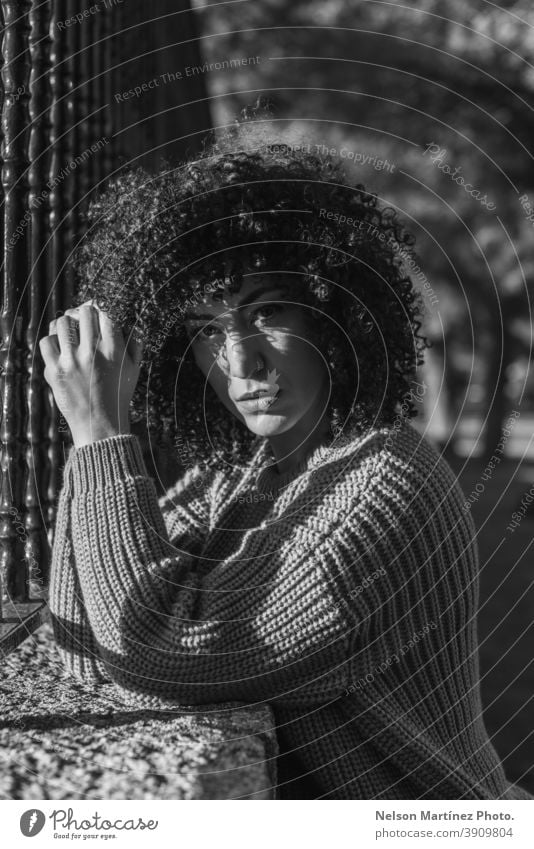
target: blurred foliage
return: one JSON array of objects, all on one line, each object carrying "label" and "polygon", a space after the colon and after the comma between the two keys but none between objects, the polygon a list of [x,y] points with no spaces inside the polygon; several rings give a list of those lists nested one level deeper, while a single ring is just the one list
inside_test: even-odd
[{"label": "blurred foliage", "polygon": [[[203,36],[201,46],[206,62],[259,55],[261,61],[233,70],[207,74],[215,124],[226,124],[261,92],[268,93],[275,103],[280,126],[296,125],[315,143],[386,159],[394,167],[378,169],[370,163],[355,165],[359,180],[378,194],[383,202],[399,208],[415,234],[422,268],[438,298],[436,305],[428,304],[427,331],[437,341],[435,356],[449,359],[444,376],[454,384],[448,395],[454,413],[464,409],[465,401],[478,403],[491,416],[486,429],[486,451],[490,449],[507,408],[521,399],[534,405],[534,382],[530,374],[531,332],[530,298],[534,288],[534,227],[519,199],[525,193],[534,207],[534,166],[530,143],[534,136],[534,3],[530,0],[507,0],[498,6],[485,0],[420,0],[416,3],[367,0],[255,0],[209,5],[195,0]],[[452,179],[443,162],[496,205],[490,210]],[[441,160],[433,162],[426,150],[432,142],[443,151]]]}]

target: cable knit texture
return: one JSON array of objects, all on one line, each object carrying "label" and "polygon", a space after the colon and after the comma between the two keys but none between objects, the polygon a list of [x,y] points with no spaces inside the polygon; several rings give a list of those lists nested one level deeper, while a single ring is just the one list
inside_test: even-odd
[{"label": "cable knit texture", "polygon": [[65,467],[53,552],[50,604],[57,644],[71,673],[84,681],[113,682],[127,701],[150,708],[234,701],[249,704],[268,701],[275,714],[280,751],[278,763],[279,798],[384,799],[499,799],[532,798],[507,780],[484,726],[480,696],[476,620],[478,597],[478,562],[474,524],[450,467],[407,421],[356,436],[348,433],[329,446],[322,444],[292,472],[278,475],[266,440],[261,440],[249,469],[206,472],[194,467],[159,500],[135,435],[114,436],[71,451]]}]

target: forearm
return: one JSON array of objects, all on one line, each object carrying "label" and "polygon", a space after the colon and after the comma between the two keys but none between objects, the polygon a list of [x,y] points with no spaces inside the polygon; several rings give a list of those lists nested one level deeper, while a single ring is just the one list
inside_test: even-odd
[{"label": "forearm", "polygon": [[[194,535],[191,528],[184,527],[176,546],[171,544],[152,479],[148,475],[136,436],[96,442],[77,450],[73,456],[73,540],[76,563],[87,613],[109,673],[116,682],[125,686],[137,680],[144,670],[156,680],[153,690],[159,693],[158,676],[164,675],[169,651],[163,620],[169,619],[171,603],[175,617],[181,613],[186,619],[192,598],[185,585],[190,581],[194,558],[188,549]],[[172,574],[172,584],[166,578]]]},{"label": "forearm", "polygon": [[110,677],[140,703],[157,706],[166,701],[193,704],[228,701],[324,700],[344,693],[348,680],[347,660],[350,629],[332,586],[330,540],[307,548],[297,544],[281,558],[271,553],[252,559],[211,560],[210,568],[199,570],[184,523],[171,544],[152,480],[147,475],[136,437],[121,437],[88,445],[76,451],[73,467],[73,537],[76,563],[87,613]]},{"label": "forearm", "polygon": [[58,650],[66,667],[73,675],[87,683],[95,683],[108,681],[105,666],[100,655],[85,609],[80,584],[76,570],[71,531],[71,518],[70,514],[72,503],[71,476],[70,460],[67,460],[64,472],[63,486],[59,498],[56,518],[50,577],[49,606],[53,630]]}]

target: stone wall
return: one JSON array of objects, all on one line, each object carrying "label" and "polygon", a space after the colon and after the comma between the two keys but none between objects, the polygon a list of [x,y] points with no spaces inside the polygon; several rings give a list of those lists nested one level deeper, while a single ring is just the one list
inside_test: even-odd
[{"label": "stone wall", "polygon": [[66,673],[56,650],[50,624],[45,624],[3,660],[0,676],[0,745],[3,752],[3,768],[0,774],[0,799],[275,799],[277,746],[272,711],[266,704],[252,708],[234,703],[209,706],[181,707],[173,711],[147,711],[124,705],[113,684],[96,687],[81,684]]}]

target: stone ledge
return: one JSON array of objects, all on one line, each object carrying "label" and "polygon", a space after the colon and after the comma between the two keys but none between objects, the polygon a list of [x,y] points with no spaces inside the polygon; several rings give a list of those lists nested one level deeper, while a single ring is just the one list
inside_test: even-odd
[{"label": "stone ledge", "polygon": [[2,653],[7,654],[16,649],[25,639],[45,622],[47,618],[47,608],[44,600],[37,600],[19,603],[14,603],[9,599],[2,599],[2,604],[0,616],[0,649]]},{"label": "stone ledge", "polygon": [[47,623],[2,661],[0,742],[1,750],[0,799],[276,799],[276,759],[278,752],[273,714],[268,705],[251,707],[233,703],[205,706],[181,707],[174,711],[134,709],[122,701],[114,685],[89,686],[80,683],[66,673],[54,643],[51,625]]}]

